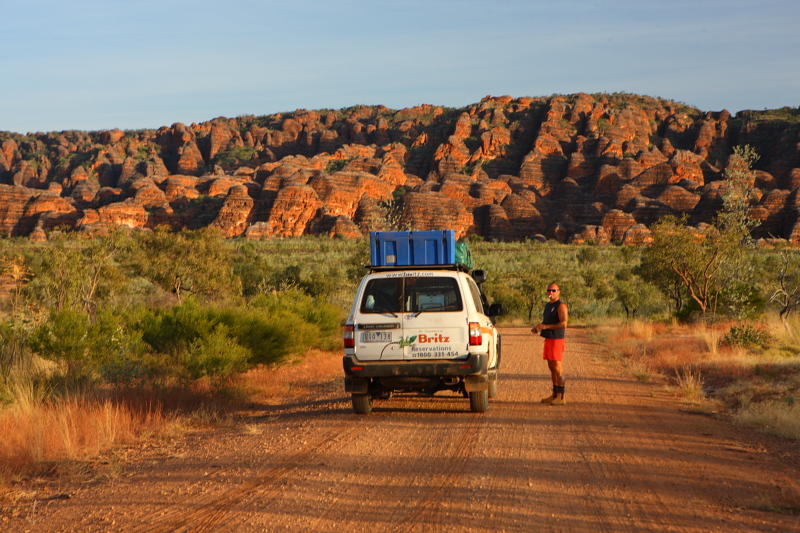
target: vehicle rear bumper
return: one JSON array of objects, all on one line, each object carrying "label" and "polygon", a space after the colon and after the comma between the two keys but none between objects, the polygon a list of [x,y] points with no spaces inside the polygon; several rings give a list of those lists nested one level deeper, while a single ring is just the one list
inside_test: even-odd
[{"label": "vehicle rear bumper", "polygon": [[488,354],[482,353],[475,353],[469,355],[466,359],[452,360],[437,360],[383,361],[359,361],[354,355],[344,355],[343,364],[345,375],[351,377],[367,378],[380,377],[417,377],[450,376],[487,375],[488,371]]}]

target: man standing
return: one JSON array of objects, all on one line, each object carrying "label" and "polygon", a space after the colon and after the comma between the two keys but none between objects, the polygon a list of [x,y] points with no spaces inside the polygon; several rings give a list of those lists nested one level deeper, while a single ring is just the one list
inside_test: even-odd
[{"label": "man standing", "polygon": [[541,402],[553,405],[565,405],[564,390],[565,381],[563,375],[562,364],[563,354],[565,350],[565,332],[568,320],[568,308],[560,299],[560,289],[556,283],[551,283],[547,288],[548,301],[544,309],[542,323],[532,328],[532,333],[539,333],[544,339],[543,359],[547,361],[552,378],[553,388],[552,396],[542,399]]}]

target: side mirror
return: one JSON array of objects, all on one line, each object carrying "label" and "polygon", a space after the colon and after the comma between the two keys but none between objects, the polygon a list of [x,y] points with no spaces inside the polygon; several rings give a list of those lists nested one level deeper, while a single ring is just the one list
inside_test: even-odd
[{"label": "side mirror", "polygon": [[472,271],[472,277],[476,283],[480,285],[480,284],[484,283],[487,279],[487,274],[485,270],[481,269],[477,269]]},{"label": "side mirror", "polygon": [[499,303],[494,303],[489,306],[487,316],[491,317],[498,316],[502,315],[503,313],[502,305]]}]

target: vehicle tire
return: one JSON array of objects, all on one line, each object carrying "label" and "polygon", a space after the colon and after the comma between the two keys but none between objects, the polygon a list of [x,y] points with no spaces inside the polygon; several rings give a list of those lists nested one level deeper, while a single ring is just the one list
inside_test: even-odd
[{"label": "vehicle tire", "polygon": [[488,394],[489,390],[483,390],[481,391],[477,391],[469,392],[470,408],[472,412],[485,413],[488,409],[488,400],[489,396]]},{"label": "vehicle tire", "polygon": [[352,396],[352,403],[354,412],[358,414],[369,414],[372,410],[372,398],[370,394],[357,394],[353,393]]},{"label": "vehicle tire", "polygon": [[497,396],[497,381],[498,377],[496,375],[494,378],[490,377],[488,383],[488,398],[493,398]]}]

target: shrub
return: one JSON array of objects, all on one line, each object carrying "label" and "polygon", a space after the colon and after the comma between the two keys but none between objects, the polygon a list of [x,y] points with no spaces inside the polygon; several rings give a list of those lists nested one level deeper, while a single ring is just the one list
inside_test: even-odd
[{"label": "shrub", "polygon": [[208,377],[214,382],[222,382],[233,373],[243,371],[254,365],[280,363],[311,348],[331,349],[337,346],[341,312],[338,308],[310,297],[298,289],[294,289],[256,298],[249,307],[202,307],[191,300],[167,310],[146,312],[136,325],[144,342],[152,349],[148,365],[152,375],[163,378],[175,377],[187,381]]},{"label": "shrub", "polygon": [[210,378],[212,385],[217,388],[233,375],[246,370],[251,354],[250,350],[240,345],[229,333],[227,326],[218,323],[209,335],[195,339],[181,357],[181,364],[184,380],[190,382],[206,377]]},{"label": "shrub", "polygon": [[235,146],[235,147],[222,151],[217,154],[217,161],[222,164],[230,166],[234,166],[251,161],[258,151],[254,147],[240,146]]},{"label": "shrub", "polygon": [[294,354],[299,353],[308,346],[307,342],[314,334],[307,331],[311,329],[318,332],[300,317],[292,312],[270,313],[258,308],[248,309],[234,308],[213,311],[215,321],[228,327],[231,335],[240,345],[249,350],[250,354],[248,361],[249,365],[264,364],[276,364],[284,361]]},{"label": "shrub", "polygon": [[728,333],[724,336],[723,341],[732,346],[746,347],[761,346],[767,345],[773,340],[770,334],[764,328],[757,328],[749,324],[731,327]]},{"label": "shrub", "polygon": [[530,306],[527,297],[522,292],[499,280],[490,280],[484,284],[484,289],[491,303],[502,303],[505,319],[509,319],[515,317],[523,317],[528,320],[529,311]]},{"label": "shrub", "polygon": [[293,333],[289,329],[286,333],[290,336],[295,336],[304,347],[316,347],[322,349],[330,349],[338,345],[338,335],[340,328],[342,316],[342,310],[331,304],[310,296],[299,289],[295,289],[276,293],[258,298],[251,305],[256,309],[262,308],[267,310],[271,316],[288,325],[294,321],[293,315],[301,320],[301,322],[313,326],[309,329],[304,327],[300,324],[301,329]]}]

